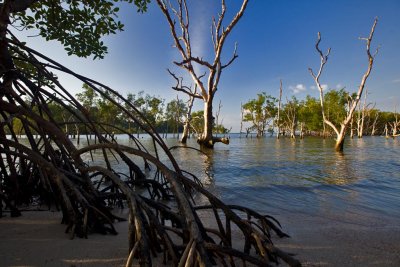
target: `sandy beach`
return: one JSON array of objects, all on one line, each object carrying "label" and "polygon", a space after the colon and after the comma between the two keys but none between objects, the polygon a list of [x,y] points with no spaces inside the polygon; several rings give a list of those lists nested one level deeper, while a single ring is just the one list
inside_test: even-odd
[{"label": "sandy beach", "polygon": [[[64,232],[65,226],[60,224],[61,214],[55,212],[40,211],[36,212],[24,212],[22,217],[16,218],[5,217],[0,219],[0,266],[124,266],[127,250],[127,222],[115,223],[119,235],[114,236],[108,235],[91,234],[88,239],[81,239],[77,238],[70,240]],[[296,220],[283,222],[285,230],[292,235],[290,239],[276,239],[276,245],[286,251],[297,254],[297,258],[301,260],[304,266],[400,266],[400,226],[383,221],[380,225],[372,224],[368,226],[351,224],[319,218],[311,218],[304,216],[296,216]]]}]

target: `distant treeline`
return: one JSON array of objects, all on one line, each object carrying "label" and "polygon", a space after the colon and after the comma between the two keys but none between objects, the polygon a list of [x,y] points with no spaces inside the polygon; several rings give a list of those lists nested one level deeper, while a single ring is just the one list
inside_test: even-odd
[{"label": "distant treeline", "polygon": [[[267,133],[274,134],[279,130],[282,136],[330,136],[334,134],[331,128],[323,125],[320,100],[314,97],[308,96],[303,100],[299,100],[294,96],[279,103],[278,99],[263,92],[258,94],[256,98],[250,100],[242,105],[242,119],[239,131],[248,135],[254,132],[259,138]],[[174,99],[167,103],[164,99],[144,93],[144,90],[136,94],[128,94],[126,98],[132,106],[124,107],[134,113],[133,106],[140,111],[159,133],[170,133],[177,134],[182,132],[187,113],[187,103],[181,99]],[[101,96],[85,84],[81,93],[76,95],[82,106],[82,110],[76,110],[72,113],[78,115],[84,112],[88,112],[95,123],[101,125],[105,132],[138,134],[142,133],[138,124],[122,115],[121,110],[112,102],[117,100],[105,91]],[[352,136],[379,135],[396,136],[400,126],[400,122],[398,118],[398,113],[378,110],[371,104],[361,100],[359,107],[348,130],[348,134]],[[325,113],[331,122],[337,125],[342,122],[347,113],[349,100],[353,97],[343,89],[326,91],[324,101]],[[79,120],[68,111],[66,107],[58,103],[50,102],[48,106],[55,120],[65,127],[64,132],[70,135],[81,134],[90,134],[89,130],[80,125]],[[191,134],[203,133],[203,110],[191,112]],[[13,119],[14,132],[20,134],[26,134],[19,119]],[[230,132],[221,123],[215,126],[215,133],[225,134]]]},{"label": "distant treeline", "polygon": [[[98,94],[93,89],[84,84],[82,92],[77,94],[76,96],[82,106],[82,110],[78,110],[67,103],[62,104],[54,102],[47,103],[55,120],[64,127],[64,132],[69,135],[84,134],[89,134],[92,132],[82,125],[77,118],[83,112],[88,112],[93,122],[101,126],[100,129],[104,129],[104,132],[111,132],[117,134],[126,133],[135,134],[139,134],[143,132],[137,123],[124,116],[120,108],[116,106],[113,102],[118,102],[115,97],[104,90],[104,94]],[[142,113],[147,121],[149,121],[156,131],[160,133],[168,133],[177,134],[183,131],[183,123],[187,114],[187,104],[181,99],[174,99],[166,103],[165,99],[147,94],[143,90],[136,94],[129,94],[125,97],[131,105],[125,104],[124,108],[134,113],[132,106]],[[191,114],[192,120],[191,133],[201,133],[203,126],[203,111],[196,111]],[[26,133],[20,120],[16,118],[13,121],[14,132],[21,135]],[[215,128],[218,133],[225,133],[228,131],[221,125]],[[25,102],[30,103],[29,98]],[[37,110],[41,107],[33,107]],[[72,108],[73,112],[69,112]]]},{"label": "distant treeline", "polygon": [[[335,134],[331,128],[324,125],[321,110],[320,99],[308,95],[304,100],[299,100],[295,96],[281,101],[279,118],[278,119],[279,100],[263,92],[257,95],[256,99],[252,99],[242,105],[242,117],[241,132],[249,133],[254,132],[259,136],[263,135],[267,132],[273,132],[280,128],[281,135],[286,135],[291,137],[308,135],[321,136],[333,136]],[[368,103],[366,98],[359,102],[357,110],[354,114],[347,133],[352,136],[379,135],[396,136],[400,127],[399,114],[395,112],[379,111],[372,103]],[[338,127],[347,114],[350,101],[355,97],[347,92],[343,89],[339,90],[330,90],[325,93],[324,101],[325,113],[328,119]]]}]

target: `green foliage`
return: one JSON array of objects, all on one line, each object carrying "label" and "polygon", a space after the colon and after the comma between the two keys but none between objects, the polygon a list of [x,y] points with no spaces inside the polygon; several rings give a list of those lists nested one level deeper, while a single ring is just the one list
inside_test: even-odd
[{"label": "green foliage", "polygon": [[192,112],[191,116],[192,118],[191,123],[191,127],[197,134],[201,134],[203,132],[204,128],[204,112],[205,111],[202,110],[198,111]]},{"label": "green foliage", "polygon": [[175,132],[179,132],[178,131],[182,124],[183,119],[187,112],[187,108],[184,102],[180,99],[172,99],[166,106],[165,119],[166,119],[169,126],[168,128],[170,129],[174,129]]},{"label": "green foliage", "polygon": [[265,132],[266,127],[275,117],[277,113],[277,108],[276,103],[278,102],[277,99],[263,92],[257,95],[257,98],[250,100],[243,105],[243,109],[245,110],[243,121],[246,122],[251,122],[252,124],[251,128],[257,131],[257,136],[263,136]]},{"label": "green foliage", "polygon": [[114,34],[118,31],[122,31],[124,26],[117,18],[120,7],[115,5],[122,2],[134,3],[137,7],[139,12],[143,12],[147,10],[147,5],[151,0],[84,0],[80,1],[72,0],[63,0],[59,1],[53,0],[44,0],[40,1],[36,1],[32,4],[24,11],[12,14],[14,25],[28,29],[34,29],[38,30],[38,34],[48,40],[57,40],[64,46],[69,56],[73,54],[82,57],[87,57],[93,55],[94,59],[99,58],[103,58],[107,52],[107,48],[101,38],[107,35]]},{"label": "green foliage", "polygon": [[[144,94],[144,91],[140,91],[137,95],[135,94],[128,94],[127,99],[132,105],[140,111],[151,124],[157,126],[163,119],[163,115],[164,99],[160,98],[161,97],[152,96],[148,94]],[[129,111],[129,107],[128,108]]]},{"label": "green foliage", "polygon": [[[120,108],[116,106],[113,102],[117,101],[116,100],[116,97],[110,93],[108,92],[110,91],[105,90],[103,95],[102,95],[98,101],[98,109],[99,121],[110,125],[118,125],[120,121],[121,112]],[[113,130],[109,130],[110,133]]]},{"label": "green foliage", "polygon": [[299,116],[300,103],[299,100],[294,96],[292,96],[291,100],[287,100],[287,103],[283,105],[281,121],[280,123],[281,125],[285,125],[287,129],[291,132],[292,132],[293,136],[295,135],[296,125],[297,127]]},{"label": "green foliage", "polygon": [[338,91],[336,90],[330,90],[325,94],[324,101],[325,115],[329,121],[333,123],[338,127],[339,127],[341,122],[345,119],[347,113],[346,109],[349,98],[349,93],[347,92],[343,89],[342,89]]},{"label": "green foliage", "polygon": [[320,101],[319,103],[319,99],[317,99],[308,95],[307,95],[305,100],[301,101],[299,106],[298,113],[298,118],[299,122],[303,122],[306,130],[315,132],[322,131],[323,127],[323,122]]},{"label": "green foliage", "polygon": [[95,106],[98,96],[94,89],[86,84],[83,84],[82,89],[85,90],[81,93],[78,93],[76,96],[78,101],[80,101],[83,106],[88,109]]},{"label": "green foliage", "polygon": [[[53,80],[57,80],[57,76],[51,72],[49,70],[49,74],[52,76],[51,78],[42,76],[40,71],[39,71],[38,67],[33,64],[32,63],[22,59],[24,58],[28,58],[30,57],[26,52],[21,50],[18,46],[14,46],[10,48],[10,52],[13,58],[14,64],[23,74],[38,86],[40,87],[44,85],[51,88],[54,88],[54,84]],[[34,59],[31,60],[34,62]],[[21,44],[25,45],[25,43]]]},{"label": "green foliage", "polygon": [[227,134],[231,131],[230,130],[226,128],[221,124],[217,124],[219,125],[215,125],[214,129],[216,133],[221,134]]}]

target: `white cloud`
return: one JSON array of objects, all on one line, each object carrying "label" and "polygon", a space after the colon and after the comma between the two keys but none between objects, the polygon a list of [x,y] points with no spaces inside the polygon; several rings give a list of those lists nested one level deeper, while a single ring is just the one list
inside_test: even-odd
[{"label": "white cloud", "polygon": [[326,91],[328,89],[328,85],[326,84],[322,84],[321,86],[323,91]]},{"label": "white cloud", "polygon": [[336,89],[342,89],[343,87],[344,86],[340,83],[339,82],[336,86]]},{"label": "white cloud", "polygon": [[315,90],[317,90],[317,87],[313,85],[313,86],[310,87],[310,89]]},{"label": "white cloud", "polygon": [[395,83],[400,83],[400,79],[396,79],[391,82]]},{"label": "white cloud", "polygon": [[292,90],[294,94],[296,94],[302,92],[306,90],[306,86],[302,84],[298,84],[295,86],[289,86],[289,89]]}]

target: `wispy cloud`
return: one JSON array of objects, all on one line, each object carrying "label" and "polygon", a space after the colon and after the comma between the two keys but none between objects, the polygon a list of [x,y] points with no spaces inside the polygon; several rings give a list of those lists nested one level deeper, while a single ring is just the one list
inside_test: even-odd
[{"label": "wispy cloud", "polygon": [[391,82],[395,83],[400,83],[400,79],[396,79]]},{"label": "wispy cloud", "polygon": [[295,94],[302,92],[307,90],[305,89],[307,89],[305,85],[301,84],[298,84],[294,86],[289,86],[289,89],[292,90],[294,94]]},{"label": "wispy cloud", "polygon": [[336,85],[336,89],[342,89],[344,86],[340,83],[339,83]]},{"label": "wispy cloud", "polygon": [[[325,91],[330,87],[326,84],[322,84],[321,86],[323,91]],[[314,85],[309,87],[311,88],[309,89],[314,90],[318,90],[317,86]],[[343,87],[339,87],[337,88],[341,88]],[[338,86],[341,84],[336,85]]]}]

